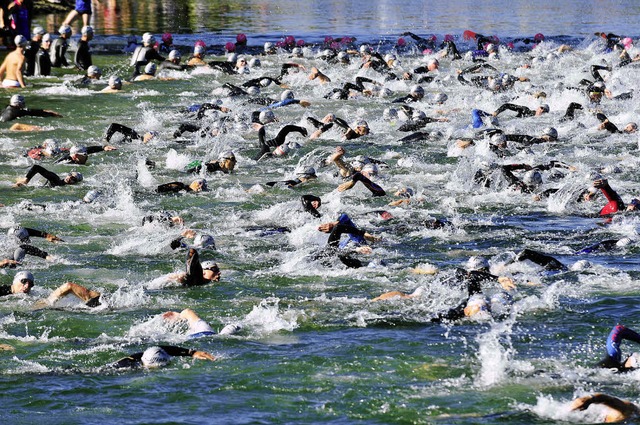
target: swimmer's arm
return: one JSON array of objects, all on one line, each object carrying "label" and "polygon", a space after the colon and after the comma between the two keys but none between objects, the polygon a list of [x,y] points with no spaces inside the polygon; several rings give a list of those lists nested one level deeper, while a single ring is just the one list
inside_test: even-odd
[{"label": "swimmer's arm", "polygon": [[8,259],[4,259],[0,261],[0,268],[6,268],[8,267],[13,268],[17,266],[18,264],[18,262],[14,260]]},{"label": "swimmer's arm", "polygon": [[27,231],[30,237],[39,237],[44,238],[51,242],[59,242],[63,240],[54,235],[46,232],[35,229],[29,228],[25,228]]},{"label": "swimmer's arm", "polygon": [[628,415],[638,411],[638,407],[631,403],[609,395],[600,393],[593,394],[595,395],[581,397],[573,401],[571,406],[571,410],[585,410],[592,404],[602,404]]},{"label": "swimmer's arm", "polygon": [[182,347],[174,346],[160,346],[164,351],[171,356],[192,357],[197,359],[208,360],[215,360],[214,356],[207,352],[197,350],[187,349]]}]

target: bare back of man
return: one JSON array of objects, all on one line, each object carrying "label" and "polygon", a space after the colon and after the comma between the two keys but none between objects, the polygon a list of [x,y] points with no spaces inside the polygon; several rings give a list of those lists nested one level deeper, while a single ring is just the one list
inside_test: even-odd
[{"label": "bare back of man", "polygon": [[24,88],[25,84],[23,79],[22,70],[24,65],[25,59],[23,48],[18,47],[16,50],[8,54],[0,67],[0,79],[2,79],[2,87],[7,88]]}]

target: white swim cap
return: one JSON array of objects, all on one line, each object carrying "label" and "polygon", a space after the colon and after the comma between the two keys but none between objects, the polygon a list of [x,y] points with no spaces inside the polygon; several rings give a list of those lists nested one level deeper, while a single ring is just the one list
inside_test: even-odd
[{"label": "white swim cap", "polygon": [[102,71],[101,70],[98,66],[94,65],[91,65],[87,70],[87,74],[88,76],[93,77],[97,76],[98,78],[102,75]]},{"label": "white swim cap", "polygon": [[155,38],[153,34],[149,32],[147,32],[143,34],[142,39],[143,44],[148,44],[150,45],[155,43]]},{"label": "white swim cap", "polygon": [[91,190],[83,197],[83,201],[86,203],[91,203],[100,196],[100,192],[96,190]]},{"label": "white swim cap", "polygon": [[20,282],[25,279],[31,281],[31,282],[35,282],[34,277],[32,273],[28,271],[22,271],[15,274],[13,281],[14,284],[18,283],[22,283]]},{"label": "white swim cap", "polygon": [[12,228],[11,228],[7,231],[8,236],[12,236],[20,240],[21,241],[27,241],[29,238],[29,234],[27,230],[24,227],[20,226],[16,226]]},{"label": "white swim cap", "polygon": [[216,249],[215,242],[213,236],[206,234],[198,234],[194,239],[194,245],[199,248],[207,248]]},{"label": "white swim cap", "polygon": [[25,37],[21,35],[17,35],[16,37],[15,35],[14,41],[15,45],[19,47],[24,47],[28,44],[28,40]]},{"label": "white swim cap", "polygon": [[210,270],[215,272],[218,271],[219,273],[219,267],[215,261],[209,260],[201,263],[203,270]]},{"label": "white swim cap", "polygon": [[25,97],[19,94],[15,94],[17,95],[13,95],[10,99],[10,104],[11,106],[23,108],[25,105]]},{"label": "white swim cap", "polygon": [[87,156],[88,154],[87,148],[84,146],[74,146],[70,148],[69,153],[70,156],[77,155]]},{"label": "white swim cap", "polygon": [[274,112],[271,109],[260,112],[259,117],[260,122],[264,124],[270,123],[276,121],[276,117]]},{"label": "white swim cap", "polygon": [[145,66],[144,71],[144,73],[148,75],[154,75],[156,71],[157,67],[156,67],[155,63],[149,63]]},{"label": "white swim cap", "polygon": [[120,90],[122,87],[122,82],[119,76],[112,75],[109,80],[109,84],[108,82],[110,88]]},{"label": "white swim cap", "polygon": [[181,53],[177,50],[173,49],[175,50],[171,50],[168,56],[169,60],[172,60],[181,59]]},{"label": "white swim cap", "polygon": [[298,168],[295,173],[297,176],[302,177],[314,176],[316,175],[316,171],[314,167],[309,166],[305,167],[304,166]]},{"label": "white swim cap", "polygon": [[290,100],[294,99],[294,95],[293,91],[289,90],[285,90],[281,95],[281,100]]},{"label": "white swim cap", "polygon": [[552,127],[548,127],[543,130],[543,135],[555,140],[558,138],[558,133],[556,129]]},{"label": "white swim cap", "polygon": [[475,271],[486,268],[489,268],[489,264],[488,260],[482,257],[478,256],[473,256],[468,259],[468,260],[465,267],[466,269],[471,271]]},{"label": "white swim cap", "polygon": [[543,183],[541,173],[537,170],[530,170],[525,173],[522,179],[525,184],[529,186],[537,186]]},{"label": "white swim cap", "polygon": [[414,85],[411,89],[410,93],[411,93],[412,96],[420,98],[424,97],[424,88],[418,85]]},{"label": "white swim cap", "polygon": [[94,30],[93,27],[89,26],[84,26],[83,28],[82,26],[81,33],[82,35],[86,35],[90,34],[92,35],[94,34]]},{"label": "white swim cap", "polygon": [[167,352],[159,347],[155,346],[149,348],[144,351],[141,360],[143,366],[151,368],[156,367],[160,367],[164,366],[168,364],[171,358]]},{"label": "white swim cap", "polygon": [[44,35],[46,32],[42,26],[37,25],[37,26],[34,27],[33,30],[32,34],[35,36],[40,35]]},{"label": "white swim cap", "polygon": [[60,27],[58,32],[62,35],[71,35],[72,31],[71,27],[68,25],[65,24],[61,26]]},{"label": "white swim cap", "polygon": [[200,44],[196,44],[194,48],[194,54],[200,54],[200,55],[204,54],[206,50],[204,46]]}]

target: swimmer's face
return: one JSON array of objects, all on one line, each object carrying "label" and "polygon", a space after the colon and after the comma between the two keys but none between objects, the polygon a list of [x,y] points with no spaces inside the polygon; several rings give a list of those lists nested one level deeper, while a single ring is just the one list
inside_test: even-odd
[{"label": "swimmer's face", "polygon": [[219,269],[212,270],[206,269],[208,270],[203,270],[203,275],[204,279],[217,282],[220,280],[221,274],[219,270]]},{"label": "swimmer's face", "polygon": [[69,175],[64,178],[64,182],[67,184],[73,184],[77,183],[77,179],[73,176],[71,175]]},{"label": "swimmer's face", "polygon": [[365,135],[369,134],[369,127],[367,126],[357,126],[355,132],[361,135]]},{"label": "swimmer's face", "polygon": [[236,163],[236,159],[234,158],[228,158],[226,159],[222,159],[219,163],[221,168],[226,171],[233,171],[235,167]]},{"label": "swimmer's face", "polygon": [[11,289],[12,293],[29,293],[31,289],[34,285],[34,282],[30,280],[26,279],[23,279],[18,282],[14,283],[11,285]]},{"label": "swimmer's face", "polygon": [[637,130],[637,125],[633,123],[630,123],[625,126],[624,131],[626,133],[635,133]]},{"label": "swimmer's face", "polygon": [[320,206],[320,205],[319,201],[313,201],[312,200],[311,205],[314,209],[318,209]]}]

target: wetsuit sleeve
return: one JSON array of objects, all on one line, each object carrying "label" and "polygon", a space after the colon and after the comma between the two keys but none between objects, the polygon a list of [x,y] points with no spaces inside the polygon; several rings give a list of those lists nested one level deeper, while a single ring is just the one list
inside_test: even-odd
[{"label": "wetsuit sleeve", "polygon": [[50,171],[39,165],[33,165],[26,175],[27,180],[31,180],[36,174],[39,174],[47,180],[51,186],[62,186],[66,184],[63,179],[62,179],[56,174]]},{"label": "wetsuit sleeve", "polygon": [[182,286],[201,286],[209,282],[203,278],[203,269],[199,260],[199,255],[196,249],[190,249],[187,256],[186,267],[186,278]]},{"label": "wetsuit sleeve", "polygon": [[75,64],[79,69],[84,70],[88,69],[92,64],[92,60],[91,55],[89,49],[89,44],[85,41],[81,40],[78,44],[78,48],[75,55],[74,60]]},{"label": "wetsuit sleeve", "polygon": [[622,340],[623,339],[635,342],[640,344],[640,334],[639,334],[632,330],[626,327],[625,327],[621,330],[620,335]]},{"label": "wetsuit sleeve", "polygon": [[611,71],[610,67],[601,65],[592,65],[590,69],[592,75],[596,81],[600,81],[603,82],[604,80],[599,71],[602,70],[606,70]]},{"label": "wetsuit sleeve", "polygon": [[614,213],[620,210],[624,209],[624,203],[616,191],[612,189],[608,183],[605,183],[600,189],[601,191],[609,202],[600,210],[599,215],[606,215]]},{"label": "wetsuit sleeve", "polygon": [[302,134],[303,136],[307,136],[307,132],[306,128],[294,125],[286,125],[279,131],[275,139],[266,142],[267,145],[273,147],[278,146],[285,142],[286,138],[290,133],[295,132]]},{"label": "wetsuit sleeve", "polygon": [[339,244],[341,236],[346,233],[354,236],[358,238],[364,238],[365,231],[359,229],[353,225],[340,223],[333,227],[328,240],[327,245],[334,248],[337,248]]},{"label": "wetsuit sleeve", "polygon": [[141,366],[141,359],[143,354],[141,351],[140,353],[136,353],[129,356],[123,358],[111,364],[110,367],[119,369],[126,368],[133,368]]},{"label": "wetsuit sleeve", "polygon": [[11,294],[11,285],[0,285],[0,296],[6,296]]},{"label": "wetsuit sleeve", "polygon": [[87,152],[88,154],[92,154],[105,151],[103,146],[90,146],[88,147],[87,148]]},{"label": "wetsuit sleeve", "polygon": [[104,138],[106,142],[109,142],[113,135],[117,133],[122,133],[126,141],[131,141],[135,139],[142,139],[142,137],[133,129],[118,123],[113,123],[106,129]]},{"label": "wetsuit sleeve", "polygon": [[337,125],[342,128],[342,129],[347,130],[350,128],[348,124],[344,119],[336,117],[334,121],[336,125]]},{"label": "wetsuit sleeve", "polygon": [[431,322],[439,323],[443,321],[454,321],[462,319],[465,317],[464,310],[468,302],[464,301],[456,307],[449,310],[447,312],[438,314],[437,316],[431,319]]},{"label": "wetsuit sleeve", "polygon": [[215,104],[209,103],[205,103],[199,106],[201,107],[198,109],[196,118],[198,119],[202,119],[204,117],[207,110],[215,110],[219,111],[221,110],[220,106]]},{"label": "wetsuit sleeve", "polygon": [[195,351],[190,349],[185,348],[176,346],[160,346],[165,352],[171,356],[178,357],[191,357]]},{"label": "wetsuit sleeve", "polygon": [[216,61],[212,61],[207,64],[211,67],[211,68],[220,70],[228,74],[234,74],[235,72],[235,64],[228,62]]},{"label": "wetsuit sleeve", "polygon": [[385,196],[386,192],[380,186],[373,182],[362,174],[363,173],[358,172],[353,175],[352,180],[356,182],[361,181],[366,188],[370,190],[373,196]]},{"label": "wetsuit sleeve", "polygon": [[183,190],[189,190],[189,186],[181,182],[171,182],[169,183],[163,184],[158,186],[156,190],[159,193],[171,193],[171,192],[175,193],[179,192]]},{"label": "wetsuit sleeve", "polygon": [[571,102],[567,108],[567,109],[564,116],[563,117],[564,120],[573,120],[575,116],[575,111],[583,109],[582,105],[576,102]]},{"label": "wetsuit sleeve", "polygon": [[40,109],[22,109],[21,112],[20,116],[27,116],[48,117],[52,117],[57,115],[58,114],[52,112]]},{"label": "wetsuit sleeve", "polygon": [[543,267],[548,270],[566,270],[566,266],[559,261],[553,257],[533,250],[525,249],[519,253],[517,257],[517,261],[523,261],[528,260]]},{"label": "wetsuit sleeve", "polygon": [[540,142],[544,140],[528,135],[508,134],[504,136],[506,136],[506,140],[509,141],[522,144],[525,146],[529,146],[533,144]]},{"label": "wetsuit sleeve", "polygon": [[156,60],[162,62],[166,59],[158,53],[159,52],[152,48],[148,50],[147,51],[145,56],[147,60]]},{"label": "wetsuit sleeve", "polygon": [[25,228],[25,229],[28,233],[30,237],[34,237],[47,238],[45,237],[49,234],[48,233],[40,230],[29,228]]},{"label": "wetsuit sleeve", "polygon": [[47,258],[49,254],[47,252],[40,249],[36,247],[29,245],[24,244],[19,246],[21,247],[19,248],[23,249],[26,254],[34,256],[45,259]]},{"label": "wetsuit sleeve", "polygon": [[523,117],[534,116],[536,113],[529,108],[525,106],[512,104],[510,103],[505,103],[498,108],[495,112],[496,116],[503,112],[507,110],[513,111],[517,113],[517,117]]}]

